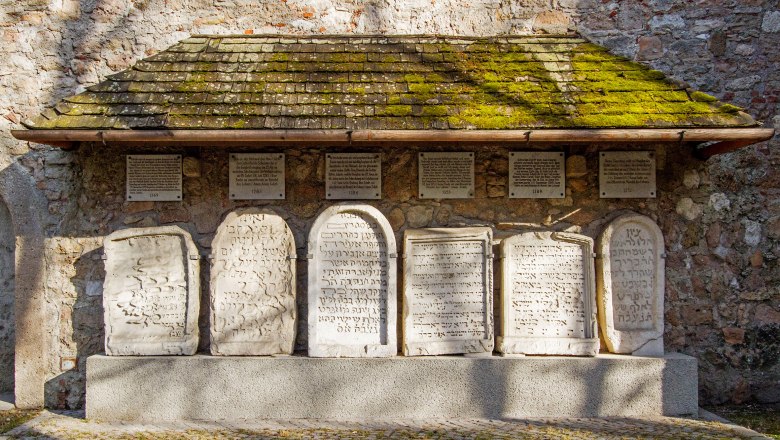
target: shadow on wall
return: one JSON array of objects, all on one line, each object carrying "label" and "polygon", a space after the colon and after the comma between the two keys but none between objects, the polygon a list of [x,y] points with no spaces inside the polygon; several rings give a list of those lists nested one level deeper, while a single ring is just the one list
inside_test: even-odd
[{"label": "shadow on wall", "polygon": [[15,241],[10,213],[3,199],[0,196],[0,392],[12,392],[14,388],[14,346],[15,342],[14,333],[14,276],[15,268],[14,257]]},{"label": "shadow on wall", "polygon": [[59,367],[62,373],[46,382],[44,389],[46,406],[61,409],[78,409],[84,407],[84,393],[86,385],[86,361],[89,356],[104,352],[104,330],[102,296],[102,285],[105,274],[101,258],[103,251],[102,247],[82,255],[75,263],[75,274],[70,280],[76,291],[76,298],[62,298],[65,303],[72,303],[63,307],[60,318],[61,332],[72,328],[72,340],[74,345],[59,354]]}]

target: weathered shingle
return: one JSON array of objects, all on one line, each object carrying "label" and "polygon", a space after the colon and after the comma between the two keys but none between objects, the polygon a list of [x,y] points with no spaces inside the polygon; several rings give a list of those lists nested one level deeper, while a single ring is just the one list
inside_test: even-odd
[{"label": "weathered shingle", "polygon": [[30,129],[146,129],[161,128],[192,129],[468,129],[697,127],[736,127],[756,125],[752,118],[733,106],[720,104],[709,95],[684,89],[658,72],[615,55],[577,36],[468,38],[454,37],[405,37],[335,36],[313,37],[269,36],[193,36],[114,75],[78,95],[70,97],[25,124]]}]

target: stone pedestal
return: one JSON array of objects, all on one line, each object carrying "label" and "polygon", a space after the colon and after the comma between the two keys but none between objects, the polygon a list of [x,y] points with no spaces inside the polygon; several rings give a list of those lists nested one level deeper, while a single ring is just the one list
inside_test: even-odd
[{"label": "stone pedestal", "polygon": [[155,422],[170,420],[219,420],[225,422],[262,418],[394,419],[449,418],[592,417],[633,417],[690,415],[697,412],[697,364],[694,358],[678,354],[669,354],[662,358],[613,355],[600,355],[593,358],[547,357],[504,358],[498,357],[439,357],[331,359],[298,357],[221,357],[197,355],[190,357],[122,357],[92,356],[87,361],[86,417],[90,419],[110,421]]}]

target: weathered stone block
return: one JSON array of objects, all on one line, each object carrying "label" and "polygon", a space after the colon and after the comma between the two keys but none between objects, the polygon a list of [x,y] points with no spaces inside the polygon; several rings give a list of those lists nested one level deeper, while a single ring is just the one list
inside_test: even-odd
[{"label": "weathered stone block", "polygon": [[272,211],[258,208],[248,208],[231,212],[219,227],[212,243],[211,292],[211,353],[215,355],[258,355],[291,354],[294,348],[296,311],[295,295],[296,289],[296,251],[294,237],[286,222]]},{"label": "weathered stone block", "polygon": [[107,236],[104,241],[106,275],[104,283],[103,298],[105,329],[105,350],[108,355],[191,355],[196,351],[199,333],[197,322],[199,306],[199,254],[189,234],[176,225],[152,228],[140,228],[117,231]]}]

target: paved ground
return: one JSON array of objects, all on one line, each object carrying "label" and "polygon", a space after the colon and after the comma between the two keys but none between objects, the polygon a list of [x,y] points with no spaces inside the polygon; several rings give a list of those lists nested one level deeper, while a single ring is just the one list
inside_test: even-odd
[{"label": "paved ground", "polygon": [[706,412],[699,419],[689,419],[661,417],[644,419],[604,418],[497,420],[473,420],[377,421],[274,420],[252,420],[239,423],[187,423],[144,425],[99,423],[84,420],[82,412],[44,412],[37,417],[3,435],[0,439],[55,439],[59,440],[84,439],[334,439],[572,439],[765,439],[760,434],[728,423]]}]

